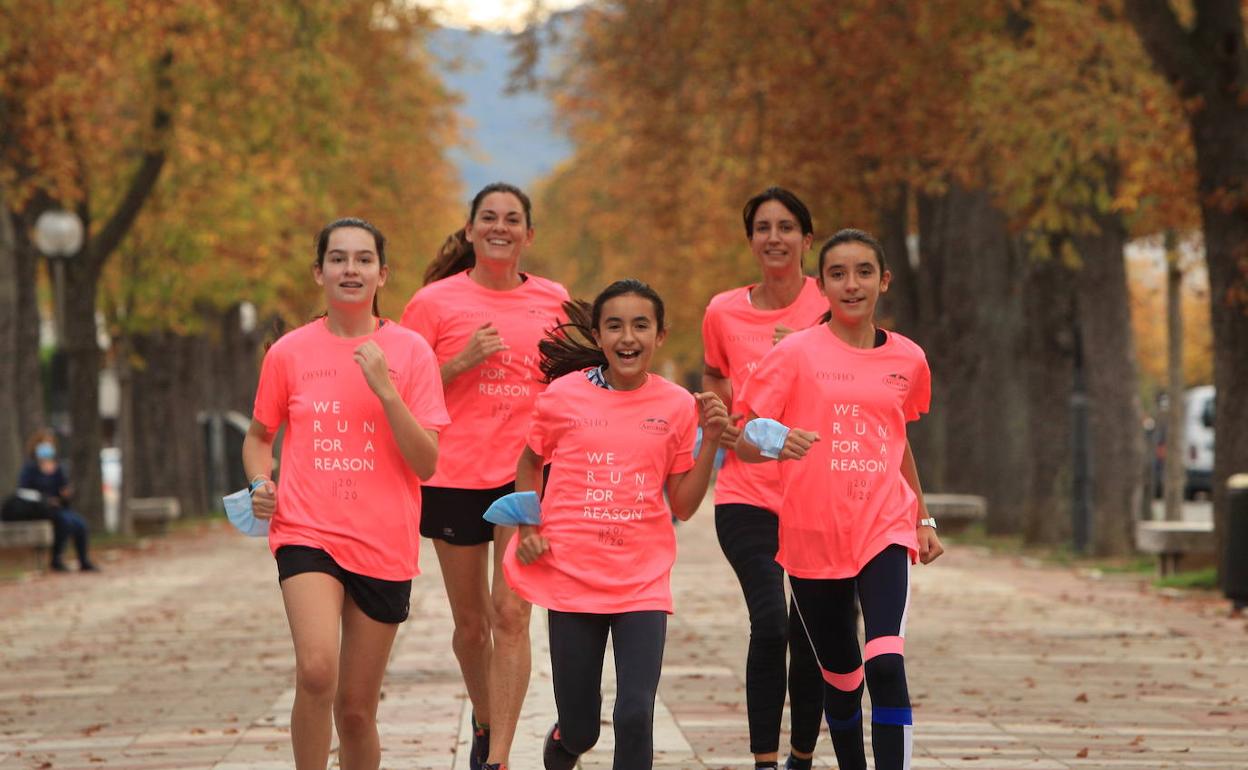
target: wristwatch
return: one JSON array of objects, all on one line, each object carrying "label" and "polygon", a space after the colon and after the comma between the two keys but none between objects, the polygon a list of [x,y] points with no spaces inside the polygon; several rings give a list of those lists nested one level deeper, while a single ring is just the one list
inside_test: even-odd
[{"label": "wristwatch", "polygon": [[923,518],[918,521],[918,526],[922,527],[923,526],[931,527],[933,529],[937,529],[936,519],[929,517],[927,518]]}]

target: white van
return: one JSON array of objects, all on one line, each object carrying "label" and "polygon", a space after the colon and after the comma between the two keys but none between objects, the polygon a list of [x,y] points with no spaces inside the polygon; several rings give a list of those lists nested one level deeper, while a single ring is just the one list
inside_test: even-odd
[{"label": "white van", "polygon": [[1199,495],[1211,495],[1214,448],[1214,418],[1215,388],[1211,385],[1192,387],[1184,395],[1184,425],[1185,443],[1184,460],[1185,474],[1184,495],[1185,499],[1192,499]]}]

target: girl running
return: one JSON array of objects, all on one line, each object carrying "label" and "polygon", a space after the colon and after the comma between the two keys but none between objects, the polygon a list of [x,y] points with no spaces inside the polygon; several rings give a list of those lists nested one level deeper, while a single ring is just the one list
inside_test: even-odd
[{"label": "girl running", "polygon": [[[439,468],[425,489],[420,533],[434,541],[453,618],[453,646],[472,706],[474,737],[469,758],[470,769],[506,765],[530,675],[529,605],[511,592],[498,567],[504,547],[516,528],[494,526],[481,518],[491,502],[514,490],[515,460],[521,449],[535,398],[545,388],[538,365],[538,341],[562,320],[562,304],[569,296],[560,284],[520,271],[520,259],[535,238],[529,198],[513,185],[493,183],[473,197],[466,225],[449,237],[425,275],[426,285],[411,298],[401,322],[424,336],[436,354],[452,424],[442,433]],[[494,542],[494,576],[490,579],[490,542]]]},{"label": "girl running", "polygon": [[[790,753],[785,765],[787,770],[809,770],[819,733],[823,700],[822,683],[809,643],[786,599],[783,570],[776,562],[778,527],[777,510],[781,496],[779,467],[744,463],[732,449],[739,435],[743,414],[730,414],[731,425],[720,440],[729,448],[715,484],[715,524],[719,542],[741,585],[749,614],[750,634],[746,665],[746,688],[750,746],[757,768],[776,768],[786,685],[786,650],[792,649],[788,679],[791,717]],[[802,275],[802,261],[813,240],[813,222],[808,209],[795,193],[773,186],[748,200],[743,212],[746,237],[763,275],[759,283],[722,292],[710,301],[703,320],[704,361],[703,389],[717,394],[734,413],[740,410],[733,396],[740,393],[750,373],[777,342],[793,331],[814,325],[828,305],[814,279]]]},{"label": "girl running", "polygon": [[[344,770],[377,770],[381,758],[376,716],[382,679],[398,624],[407,618],[412,576],[418,574],[420,480],[432,476],[438,456],[437,431],[449,424],[432,351],[420,336],[376,315],[376,292],[387,280],[384,236],[372,225],[358,219],[341,219],[327,225],[318,236],[313,274],[327,301],[327,314],[277,340],[264,357],[251,425],[242,450],[256,517],[271,519],[269,536],[295,649],[297,690],[290,720],[296,768],[325,770],[331,745],[331,716],[340,738],[339,761]],[[284,423],[280,484],[271,479],[274,437]]]},{"label": "girl running", "polygon": [[[528,497],[534,509],[541,494],[540,526],[521,525],[519,538],[508,549],[503,563],[508,581],[523,598],[547,608],[553,681],[558,720],[546,737],[543,760],[547,770],[568,770],[598,741],[603,661],[608,634],[612,636],[617,676],[617,696],[614,712],[616,770],[645,770],[653,762],[653,711],[662,662],[668,613],[673,610],[669,579],[677,548],[670,516],[689,520],[705,494],[719,437],[727,425],[727,410],[714,393],[693,394],[648,371],[650,360],[665,338],[663,301],[648,285],[632,279],[614,282],[597,297],[589,311],[579,305],[572,322],[542,345],[542,369],[552,384],[537,400],[532,425],[517,467],[517,497]],[[698,425],[702,425],[707,447],[695,460],[692,455]],[[548,483],[543,484],[542,468],[551,465]],[[592,344],[579,343],[569,332],[577,332]]]},{"label": "girl running", "polygon": [[[814,649],[824,681],[824,708],[838,762],[843,770],[866,769],[861,709],[864,675],[872,699],[872,743],[877,769],[894,770],[910,767],[912,720],[904,666],[905,619],[909,600],[909,567],[916,557],[927,564],[943,552],[923,499],[915,464],[906,435],[906,424],[928,410],[931,376],[922,349],[903,336],[874,326],[875,305],[891,280],[880,243],[863,231],[842,229],[821,247],[818,282],[830,308],[819,325],[787,336],[766,356],[748,381],[741,397],[749,416],[736,452],[746,462],[780,459],[783,490],[777,560],[789,575],[797,612]],[[860,602],[866,633],[865,654],[858,649],[854,595]]]}]

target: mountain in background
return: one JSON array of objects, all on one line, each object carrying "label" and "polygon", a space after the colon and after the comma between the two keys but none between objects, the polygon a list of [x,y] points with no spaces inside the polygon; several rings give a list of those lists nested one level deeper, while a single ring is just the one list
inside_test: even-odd
[{"label": "mountain in background", "polygon": [[465,126],[466,148],[457,148],[451,154],[469,196],[491,181],[507,181],[526,189],[572,153],[571,143],[554,129],[552,105],[544,94],[534,92],[504,93],[512,63],[509,42],[506,34],[443,28],[431,35],[431,47],[440,62],[440,71],[446,85],[463,99],[458,112],[472,124]]}]

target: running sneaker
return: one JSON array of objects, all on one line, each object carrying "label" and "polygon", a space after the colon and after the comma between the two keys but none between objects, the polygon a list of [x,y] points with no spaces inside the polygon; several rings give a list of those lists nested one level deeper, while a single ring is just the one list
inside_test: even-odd
[{"label": "running sneaker", "polygon": [[490,763],[488,764],[482,764],[482,770],[507,770],[507,766],[502,763]]},{"label": "running sneaker", "polygon": [[469,770],[482,770],[486,767],[485,762],[488,757],[490,732],[488,726],[481,725],[476,719],[474,713],[471,717],[473,732],[473,737],[469,755]]},{"label": "running sneaker", "polygon": [[562,745],[558,722],[555,723],[546,735],[543,748],[543,759],[545,770],[573,770],[579,756],[570,752]]}]

